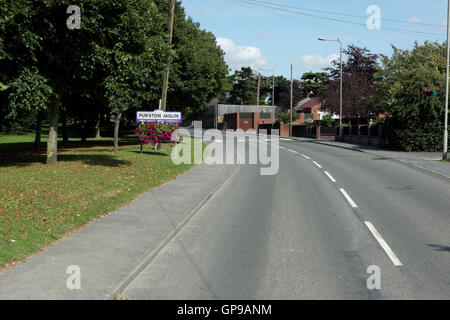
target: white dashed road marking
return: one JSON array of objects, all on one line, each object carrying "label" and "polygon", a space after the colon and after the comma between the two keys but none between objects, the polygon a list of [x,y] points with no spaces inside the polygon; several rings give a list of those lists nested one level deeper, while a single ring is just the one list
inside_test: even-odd
[{"label": "white dashed road marking", "polygon": [[318,167],[321,168],[323,167],[318,163],[315,161],[312,162]]},{"label": "white dashed road marking", "polygon": [[365,223],[368,228],[386,253],[394,264],[396,266],[400,266],[404,265],[402,263],[379,233],[378,232],[372,224],[371,222],[367,221],[365,221]]},{"label": "white dashed road marking", "polygon": [[303,154],[301,154],[301,156],[307,159],[309,159],[311,158]]},{"label": "white dashed road marking", "polygon": [[350,204],[353,208],[357,208],[357,205],[356,204],[347,193],[343,188],[341,188],[339,189],[346,199]]},{"label": "white dashed road marking", "polygon": [[334,178],[329,172],[325,171],[325,173],[329,178],[332,182],[336,182],[336,180]]}]

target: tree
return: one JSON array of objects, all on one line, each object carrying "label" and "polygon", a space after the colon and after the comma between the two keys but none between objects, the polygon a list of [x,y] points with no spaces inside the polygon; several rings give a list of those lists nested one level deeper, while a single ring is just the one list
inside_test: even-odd
[{"label": "tree", "polygon": [[[291,85],[290,81],[281,76],[274,79],[276,84],[275,89],[275,102],[276,106],[280,107],[285,110],[290,109],[291,91]],[[293,107],[295,107],[295,104],[304,98],[301,89],[301,81],[293,79]]]},{"label": "tree", "polygon": [[384,55],[381,56],[381,66],[375,76],[375,84],[377,91],[377,107],[385,110],[390,114],[387,122],[389,133],[389,141],[392,147],[410,151],[442,151],[442,137],[444,117],[445,93],[443,89],[435,96],[425,96],[424,88],[432,86],[443,88],[445,84],[446,60],[446,44],[426,42],[421,46],[416,42],[413,50],[402,50],[393,46],[393,54],[390,58]]},{"label": "tree", "polygon": [[312,72],[307,72],[302,75],[301,80],[301,89],[303,96],[307,96],[312,93],[312,95],[316,97],[320,95],[327,90],[328,77],[328,73],[324,72],[314,72],[310,71]]},{"label": "tree", "polygon": [[190,18],[186,18],[184,10],[179,3],[177,4],[175,14],[173,37],[173,47],[175,55],[171,65],[168,96],[168,109],[184,112],[190,110],[194,114],[198,113],[211,99],[222,96],[226,92],[230,90],[230,86],[227,78],[228,68],[224,60],[224,53],[221,48],[217,45],[215,36],[211,33],[200,29],[200,24],[195,22]]},{"label": "tree", "polygon": [[87,131],[94,128],[99,132],[99,121],[105,114],[115,119],[115,150],[118,146],[118,136],[120,120],[130,120],[129,114],[141,108],[155,109],[161,96],[162,76],[168,62],[172,60],[169,94],[169,109],[188,110],[196,113],[211,99],[222,95],[230,89],[227,77],[228,68],[224,61],[224,53],[217,45],[214,35],[201,29],[198,23],[186,18],[183,8],[177,3],[173,46],[166,44],[169,0],[80,0],[81,16],[81,29],[69,30],[66,25],[67,5],[56,0],[0,0],[0,128],[5,122],[8,127],[15,121],[36,122],[36,141],[38,137],[41,116],[48,114],[50,122],[49,138],[47,144],[47,164],[57,163],[58,121],[60,117],[63,124],[63,142],[68,142],[67,117],[75,118],[80,125],[82,142],[88,135]]},{"label": "tree", "polygon": [[108,40],[96,45],[96,61],[101,66],[105,76],[103,82],[107,104],[115,118],[114,143],[114,150],[118,151],[118,136],[120,122],[125,112],[131,110],[135,111],[139,108],[153,107],[158,99],[160,94],[161,80],[160,76],[164,69],[169,56],[172,52],[166,43],[162,29],[164,19],[153,2],[149,0],[142,0],[135,2],[121,1],[121,6],[116,6],[114,15],[103,16],[113,25],[107,30],[110,35]]},{"label": "tree", "polygon": [[45,106],[50,117],[50,128],[47,146],[47,163],[52,164],[57,163],[57,131],[59,112],[64,103],[63,110],[81,117],[84,137],[88,119],[96,119],[99,113],[108,109],[118,115],[125,110],[155,104],[160,93],[160,76],[168,57],[172,52],[165,42],[164,26],[166,21],[152,0],[142,0],[130,2],[125,0],[105,1],[86,0],[81,2],[82,22],[82,30],[69,30],[66,26],[67,6],[55,0],[36,1],[20,0],[18,1],[6,1],[6,19],[1,21],[0,26],[5,32],[1,34],[0,65],[5,72],[7,90],[0,97],[0,102],[7,101],[9,114],[18,114],[17,108]]},{"label": "tree", "polygon": [[[290,110],[285,110],[278,113],[277,116],[280,122],[287,124],[290,123],[291,113],[290,115]],[[299,119],[299,114],[295,112],[293,112],[292,116],[292,120],[293,122]]]},{"label": "tree", "polygon": [[[377,70],[377,62],[378,56],[372,53],[367,49],[358,47],[350,44],[344,51],[348,58],[343,64],[343,116],[349,119],[354,117],[358,118],[363,115],[372,114],[376,112],[375,97],[376,92],[373,86],[374,76]],[[339,100],[340,92],[340,64],[339,60],[332,61],[333,67],[325,68],[329,73],[329,80],[327,89],[320,95],[324,108],[335,114],[339,114],[340,106]]]},{"label": "tree", "polygon": [[232,84],[232,88],[230,92],[230,96],[227,103],[235,104],[250,105],[255,105],[256,103],[257,84],[258,81],[257,76],[250,67],[242,67],[241,70],[236,70],[230,77],[230,83]]}]

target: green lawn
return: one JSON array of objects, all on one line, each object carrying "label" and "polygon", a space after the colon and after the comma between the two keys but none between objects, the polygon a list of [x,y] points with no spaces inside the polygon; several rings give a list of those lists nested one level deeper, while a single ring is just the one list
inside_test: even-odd
[{"label": "green lawn", "polygon": [[112,153],[112,138],[99,140],[89,139],[85,145],[72,144],[68,147],[59,149],[58,166],[45,166],[45,150],[35,151],[29,149],[35,136],[31,134],[19,136],[0,136],[0,268],[9,266],[44,248],[45,246],[95,219],[113,211],[135,199],[142,193],[163,183],[188,170],[192,165],[174,165],[170,158],[171,146],[167,144],[159,151],[155,151],[149,146],[144,147],[144,154],[139,154],[140,146],[136,144],[136,137],[130,136],[120,140],[120,152]]}]

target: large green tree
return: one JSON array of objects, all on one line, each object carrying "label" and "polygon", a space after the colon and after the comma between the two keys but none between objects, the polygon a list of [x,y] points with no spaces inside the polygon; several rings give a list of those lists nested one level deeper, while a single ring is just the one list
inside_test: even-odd
[{"label": "large green tree", "polygon": [[328,83],[328,72],[314,72],[310,71],[303,74],[301,78],[301,91],[304,96],[311,94],[315,97],[320,95],[326,91]]},{"label": "large green tree", "polygon": [[446,44],[426,42],[422,45],[416,44],[412,50],[402,50],[393,46],[393,55],[390,57],[381,55],[381,67],[375,76],[375,85],[377,89],[378,107],[389,112],[388,122],[390,143],[394,147],[409,151],[438,151],[442,150],[445,96],[444,90],[440,90],[436,96],[429,96],[425,95],[424,89],[433,86],[441,88],[445,87],[446,51]]},{"label": "large green tree", "polygon": [[230,77],[230,83],[232,84],[232,88],[229,94],[228,102],[232,104],[252,105],[256,105],[256,97],[258,81],[258,77],[250,67],[243,67],[239,70],[236,70]]}]

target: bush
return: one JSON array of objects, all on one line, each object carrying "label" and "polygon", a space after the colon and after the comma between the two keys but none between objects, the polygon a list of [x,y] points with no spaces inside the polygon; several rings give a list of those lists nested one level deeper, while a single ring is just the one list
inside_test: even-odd
[{"label": "bush", "polygon": [[173,130],[174,131],[180,126],[177,124],[151,123],[142,123],[137,126],[135,131],[135,135],[137,135],[141,144],[151,144],[153,145],[157,143],[164,143],[171,142]]},{"label": "bush", "polygon": [[335,126],[335,122],[336,122],[331,116],[327,115],[326,115],[321,119],[323,120],[315,120],[313,123],[313,125],[318,126],[327,127],[331,127]]},{"label": "bush", "polygon": [[[277,121],[284,123],[290,123],[290,113],[287,109],[286,111],[279,112],[277,116],[279,120]],[[299,119],[300,118],[298,114],[295,112],[293,112],[292,116],[292,120],[293,122]]]},{"label": "bush", "polygon": [[432,121],[428,122],[424,121],[417,121],[412,125],[409,123],[401,123],[396,119],[394,118],[387,121],[388,138],[389,144],[391,147],[409,152],[418,151],[436,152],[442,150],[443,138],[443,124],[439,121]]}]

